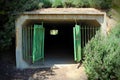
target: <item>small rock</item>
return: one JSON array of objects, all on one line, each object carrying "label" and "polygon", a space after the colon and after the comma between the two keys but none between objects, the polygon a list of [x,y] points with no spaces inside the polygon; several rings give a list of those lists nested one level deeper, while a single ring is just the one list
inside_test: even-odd
[{"label": "small rock", "polygon": [[37,78],[37,74],[34,74],[33,77],[35,80]]}]

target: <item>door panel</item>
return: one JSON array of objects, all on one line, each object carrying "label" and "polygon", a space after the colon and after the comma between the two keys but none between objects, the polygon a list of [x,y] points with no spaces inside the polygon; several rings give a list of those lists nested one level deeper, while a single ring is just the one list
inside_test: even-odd
[{"label": "door panel", "polygon": [[78,62],[81,60],[81,30],[79,25],[75,25],[75,27],[73,27],[73,32],[74,46],[74,59],[77,63]]},{"label": "door panel", "polygon": [[42,25],[34,25],[34,29],[33,40],[33,47],[32,60],[33,64],[35,61],[42,60],[40,59],[44,60],[44,29]]}]

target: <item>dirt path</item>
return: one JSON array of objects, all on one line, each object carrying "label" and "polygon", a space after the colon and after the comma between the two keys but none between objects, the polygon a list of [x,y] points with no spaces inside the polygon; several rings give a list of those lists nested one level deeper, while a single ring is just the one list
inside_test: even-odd
[{"label": "dirt path", "polygon": [[19,70],[14,68],[16,67],[13,67],[13,65],[6,63],[8,64],[2,64],[2,66],[0,68],[0,80],[87,80],[87,77],[84,71],[84,67],[82,66],[78,68],[77,69],[78,64],[71,65],[67,66],[58,66],[51,68],[43,68],[31,69]]},{"label": "dirt path", "polygon": [[60,65],[58,66],[54,66],[53,68],[38,68],[28,69],[20,70],[16,69],[14,64],[8,61],[2,61],[1,59],[0,64],[0,80],[87,80],[87,77],[84,71],[84,67],[82,66],[78,68],[77,68],[79,64],[61,65],[63,66]]},{"label": "dirt path", "polygon": [[50,70],[52,70],[51,75],[47,75],[46,71],[42,71],[39,73],[35,73],[32,77],[31,79],[29,78],[31,80],[33,79],[34,80],[41,80],[43,79],[38,78],[38,75],[42,74],[46,74],[46,79],[43,80],[88,80],[87,79],[87,77],[84,71],[84,67],[82,66],[78,68],[76,67],[80,64],[72,64],[68,66],[55,66],[55,67]]},{"label": "dirt path", "polygon": [[84,71],[84,67],[82,66],[79,68],[77,68],[78,64],[74,65],[76,64],[70,66],[66,66],[62,67],[64,66],[60,67],[58,68],[60,69],[53,69],[53,70],[56,74],[54,77],[52,76],[51,75],[49,80],[87,80],[87,77]]},{"label": "dirt path", "polygon": [[11,54],[12,53],[5,52],[7,53],[3,53],[5,54],[3,55],[0,54],[1,55],[0,58],[0,80],[87,80],[87,77],[84,71],[84,67],[82,66],[78,68],[77,68],[79,64],[70,64],[64,65],[66,64],[62,65],[56,65],[52,68],[40,68],[26,69],[22,70],[16,69],[15,62],[15,60]]}]

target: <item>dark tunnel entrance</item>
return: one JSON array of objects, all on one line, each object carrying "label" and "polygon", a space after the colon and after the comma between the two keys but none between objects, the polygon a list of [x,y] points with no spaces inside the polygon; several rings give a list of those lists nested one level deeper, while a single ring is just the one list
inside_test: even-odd
[{"label": "dark tunnel entrance", "polygon": [[[45,31],[45,55],[44,53],[45,57],[45,62],[49,61],[48,62],[50,63],[59,64],[69,64],[74,62],[74,52],[73,37],[73,27],[76,25],[73,23],[44,23]],[[57,30],[57,33],[54,35],[51,34],[52,29],[53,30]]]},{"label": "dark tunnel entrance", "polygon": [[[81,21],[77,21],[77,23],[76,23],[73,21],[64,21],[66,22],[60,21],[44,21],[43,26],[45,31],[44,32],[43,30],[45,39],[43,40],[44,46],[44,60],[43,60],[45,65],[49,65],[51,66],[55,64],[74,64],[75,62],[74,57],[75,59],[74,53],[75,55],[74,47],[73,28],[74,26],[74,29],[76,24],[79,25],[80,29],[80,33],[81,35],[80,39],[81,41],[80,45],[81,49],[81,55],[83,49],[88,42],[89,41],[95,36],[96,32],[96,31],[100,29],[100,25],[94,20],[93,21],[89,20],[83,20]],[[42,61],[41,60],[34,63],[32,63],[33,51],[33,41],[35,41],[34,37],[33,33],[34,35],[35,26],[33,25],[41,25],[41,21],[35,20],[36,21],[32,20],[31,19],[30,23],[29,23],[25,25],[24,26],[22,30],[23,30],[22,36],[23,48],[23,58],[26,62],[34,65],[35,64],[36,66],[36,63],[42,63]],[[35,35],[39,36],[39,34],[37,34]]]}]

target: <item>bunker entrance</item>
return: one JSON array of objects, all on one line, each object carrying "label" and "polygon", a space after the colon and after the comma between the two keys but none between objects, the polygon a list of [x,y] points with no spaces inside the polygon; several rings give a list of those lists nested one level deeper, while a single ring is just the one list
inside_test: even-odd
[{"label": "bunker entrance", "polygon": [[75,24],[73,23],[46,23],[44,24],[45,30],[45,61],[50,62],[48,63],[61,64],[66,64],[73,63],[74,61],[74,52],[73,37],[73,28]]},{"label": "bunker entrance", "polygon": [[86,21],[82,20],[84,21],[77,21],[77,23],[73,22],[74,21],[69,22],[65,21],[67,22],[48,22],[47,21],[42,24],[40,22],[42,21],[32,21],[24,26],[22,30],[22,40],[23,46],[22,44],[23,55],[23,59],[28,63],[32,64],[41,63],[43,62],[46,65],[52,64],[50,65],[59,64],[70,64],[72,63],[81,61],[82,59],[83,54],[82,51],[85,46],[88,42],[89,41],[95,36],[96,32],[100,29],[100,25],[96,22],[98,21],[91,20],[93,21],[85,20]]}]

